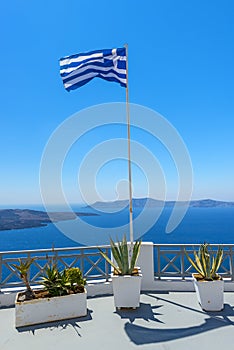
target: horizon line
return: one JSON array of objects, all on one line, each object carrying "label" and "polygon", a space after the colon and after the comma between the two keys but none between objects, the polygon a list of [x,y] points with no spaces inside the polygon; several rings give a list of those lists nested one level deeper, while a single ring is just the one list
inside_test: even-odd
[{"label": "horizon line", "polygon": [[[178,201],[174,199],[165,199],[167,200],[150,197],[134,197],[131,199],[135,200],[146,199],[150,199],[163,202],[183,202],[204,201],[208,200],[212,201],[221,202],[225,202],[229,203],[234,202],[234,199],[232,200],[215,199],[211,198],[203,198],[187,200],[182,200]],[[71,202],[67,204],[70,206],[76,205],[79,206],[90,206],[98,202],[99,203],[112,203],[120,201],[129,201],[129,197],[124,199],[120,199],[103,201],[97,201],[90,204],[83,202]],[[12,206],[40,206],[44,207],[46,206],[42,203],[10,203],[6,204],[0,204],[0,208]],[[64,203],[50,203],[46,205],[49,206],[64,206]]]}]

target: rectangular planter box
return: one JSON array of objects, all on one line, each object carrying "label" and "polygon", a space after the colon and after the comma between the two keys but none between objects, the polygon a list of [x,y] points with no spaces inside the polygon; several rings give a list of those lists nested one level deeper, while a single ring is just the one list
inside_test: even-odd
[{"label": "rectangular planter box", "polygon": [[135,308],[139,307],[140,303],[140,295],[142,275],[140,272],[139,275],[123,275],[125,276],[116,275],[112,274],[112,280],[114,299],[114,303],[116,308]]},{"label": "rectangular planter box", "polygon": [[198,281],[195,276],[197,275],[193,273],[193,277],[194,285],[195,289],[198,300],[203,310],[208,311],[220,311],[223,309],[224,305],[224,281],[222,280],[204,281]]},{"label": "rectangular planter box", "polygon": [[15,308],[15,326],[19,327],[43,323],[67,319],[79,317],[87,315],[87,294],[86,289],[84,293],[80,293],[63,296],[47,298],[34,299],[21,302],[17,301],[18,299],[18,293],[16,297]]}]

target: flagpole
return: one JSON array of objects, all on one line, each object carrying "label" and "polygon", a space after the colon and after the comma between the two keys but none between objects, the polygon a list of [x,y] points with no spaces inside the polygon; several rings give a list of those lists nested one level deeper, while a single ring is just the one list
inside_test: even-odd
[{"label": "flagpole", "polygon": [[130,130],[130,115],[129,100],[128,79],[128,44],[125,44],[126,54],[126,109],[127,125],[128,145],[128,171],[129,191],[129,221],[130,241],[132,245],[133,243],[133,215],[132,196],[132,182],[131,161],[131,144],[130,139],[131,141],[130,135],[131,137]]}]

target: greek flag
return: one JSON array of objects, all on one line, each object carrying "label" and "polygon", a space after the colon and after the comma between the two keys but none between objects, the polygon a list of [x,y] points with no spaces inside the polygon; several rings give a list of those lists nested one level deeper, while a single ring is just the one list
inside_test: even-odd
[{"label": "greek flag", "polygon": [[127,85],[126,60],[126,48],[115,48],[111,49],[98,50],[87,53],[82,53],[70,56],[65,57],[60,59],[60,74],[62,78],[65,89],[68,91],[78,88],[92,80],[93,78],[98,77],[110,81],[116,82],[125,88]]}]

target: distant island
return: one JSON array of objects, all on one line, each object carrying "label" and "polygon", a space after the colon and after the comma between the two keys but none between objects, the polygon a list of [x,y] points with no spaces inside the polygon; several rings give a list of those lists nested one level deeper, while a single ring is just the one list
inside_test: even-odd
[{"label": "distant island", "polygon": [[55,222],[69,220],[74,220],[78,216],[92,216],[98,214],[92,213],[84,213],[76,212],[78,213],[62,212],[55,212],[47,213],[43,211],[39,211],[26,209],[20,210],[22,209],[2,209],[0,212],[0,231],[7,230],[29,228],[45,226],[51,222]]},{"label": "distant island", "polygon": [[[142,208],[146,206],[147,208],[162,207],[172,207],[175,205],[176,201],[166,201],[158,200],[150,198],[133,198],[133,208]],[[189,203],[189,207],[207,208],[220,207],[234,207],[234,202],[219,201],[210,199],[203,199],[201,200],[193,200],[189,202]],[[130,201],[126,200],[116,200],[118,201],[100,202],[95,202],[95,203],[91,205],[86,207],[87,208],[99,210],[107,208],[124,208],[128,206]],[[188,203],[188,202],[176,202],[181,204],[182,205],[187,205]]]},{"label": "distant island", "polygon": [[[53,212],[47,213],[43,211],[39,211],[27,209],[0,209],[0,231],[5,230],[20,229],[47,226],[49,223],[61,221],[72,220],[79,216],[93,216],[99,214],[92,212],[94,210],[126,208],[129,204],[129,200],[116,200],[118,201],[102,202],[96,202],[90,206],[86,206],[85,209],[89,209],[91,212]],[[133,198],[133,208],[140,208],[173,207],[176,202],[174,201],[163,201],[150,198]],[[234,202],[228,202],[209,199],[205,199],[201,200],[194,200],[189,202],[189,207],[205,208],[226,207],[234,207]],[[188,204],[188,202],[178,202],[182,205]]]}]

